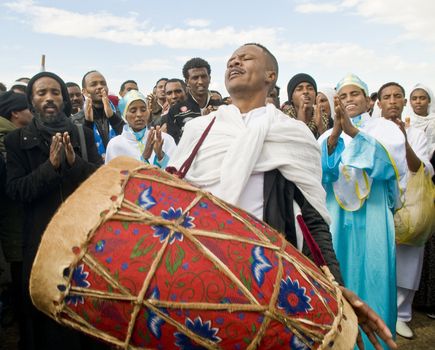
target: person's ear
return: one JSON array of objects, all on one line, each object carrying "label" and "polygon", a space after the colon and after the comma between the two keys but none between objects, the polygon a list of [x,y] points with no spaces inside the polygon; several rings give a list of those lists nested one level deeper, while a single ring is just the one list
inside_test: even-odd
[{"label": "person's ear", "polygon": [[270,83],[270,84],[274,82],[276,82],[276,80],[277,76],[275,71],[266,71],[266,82]]},{"label": "person's ear", "polygon": [[407,104],[407,99],[405,97],[404,102],[404,106],[408,105]]},{"label": "person's ear", "polygon": [[12,111],[11,114],[11,123],[12,121],[13,120],[14,120],[18,118],[18,112],[16,111]]}]

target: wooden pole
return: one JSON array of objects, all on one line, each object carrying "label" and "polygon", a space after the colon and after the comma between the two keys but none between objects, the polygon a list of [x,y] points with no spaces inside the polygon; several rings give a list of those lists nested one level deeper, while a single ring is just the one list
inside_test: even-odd
[{"label": "wooden pole", "polygon": [[43,54],[41,58],[41,72],[42,72],[46,71],[45,66],[45,54]]}]

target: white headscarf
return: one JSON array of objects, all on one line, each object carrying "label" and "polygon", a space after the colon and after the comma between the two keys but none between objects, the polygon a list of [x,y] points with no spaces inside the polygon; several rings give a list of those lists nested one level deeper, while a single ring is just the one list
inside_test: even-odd
[{"label": "white headscarf", "polygon": [[322,87],[318,89],[318,92],[324,94],[327,98],[330,106],[331,114],[331,119],[334,120],[335,116],[334,100],[334,96],[337,94],[335,90],[333,88],[327,87]]},{"label": "white headscarf", "polygon": [[411,96],[413,92],[417,89],[421,89],[425,91],[428,95],[430,99],[430,102],[428,106],[428,116],[420,116],[415,113],[411,107],[409,112],[411,125],[425,132],[428,139],[428,145],[431,155],[435,150],[435,102],[434,95],[431,89],[425,85],[418,83],[420,84],[415,85],[410,92],[409,99],[411,101]]}]

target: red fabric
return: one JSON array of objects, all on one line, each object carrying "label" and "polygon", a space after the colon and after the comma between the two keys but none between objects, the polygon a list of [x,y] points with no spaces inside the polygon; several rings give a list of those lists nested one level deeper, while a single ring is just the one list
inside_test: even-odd
[{"label": "red fabric", "polygon": [[[232,235],[249,239],[245,244],[228,238],[224,239],[195,235],[197,241],[223,263],[250,292],[258,304],[268,306],[275,287],[281,289],[275,306],[277,314],[288,318],[303,318],[318,324],[333,324],[333,319],[321,300],[328,304],[334,314],[338,313],[338,305],[332,294],[306,273],[302,273],[297,265],[301,264],[317,271],[317,267],[287,242],[283,236],[240,209],[232,209],[277,247],[285,246],[285,250],[298,264],[283,259],[283,274],[276,286],[279,258],[273,249],[263,248],[260,237],[243,222],[208,199],[202,199],[186,212],[187,208],[196,197],[196,193],[172,187],[159,181],[130,178],[125,187],[124,198],[138,205],[148,204],[148,213],[173,221],[195,233],[209,231],[227,236]],[[145,300],[154,299],[165,301],[198,304],[236,304],[249,305],[251,301],[232,279],[188,237],[145,222],[131,222],[115,220],[108,220],[99,227],[86,247],[87,255],[97,262],[134,297],[138,295],[162,245],[169,240],[167,247],[146,291]],[[256,335],[264,319],[263,313],[255,311],[199,310],[192,308],[183,309],[161,307],[160,312],[224,349],[245,349]],[[78,296],[72,292],[67,299],[67,307],[96,328],[121,341],[125,340],[133,306],[131,302]],[[198,345],[147,307],[143,306],[138,315],[130,344],[139,348],[166,349],[191,349]],[[108,282],[97,272],[83,262],[79,262],[73,274],[71,285],[106,293],[125,294]],[[260,348],[265,349],[297,348],[300,340],[280,322],[273,321],[269,325]],[[153,169],[141,171],[158,179],[171,176]],[[319,343],[312,343],[312,349],[318,348]],[[127,208],[121,207],[122,211],[129,212]]]}]

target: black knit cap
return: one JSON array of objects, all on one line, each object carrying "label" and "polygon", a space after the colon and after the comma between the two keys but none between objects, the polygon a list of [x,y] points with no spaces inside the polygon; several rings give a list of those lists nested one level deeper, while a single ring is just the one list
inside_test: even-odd
[{"label": "black knit cap", "polygon": [[287,86],[288,100],[290,102],[292,101],[292,97],[293,93],[297,86],[301,83],[306,82],[312,85],[314,89],[317,96],[317,85],[314,79],[309,75],[305,73],[299,73],[292,77],[289,82]]},{"label": "black knit cap", "polygon": [[27,100],[29,105],[33,108],[32,101],[32,91],[34,83],[41,78],[46,77],[52,78],[57,81],[60,85],[63,99],[64,107],[64,112],[68,118],[70,116],[72,111],[72,107],[67,88],[65,83],[59,76],[54,73],[50,72],[40,72],[31,78],[27,85]]},{"label": "black knit cap", "polygon": [[17,111],[21,111],[27,109],[28,105],[27,100],[25,95],[21,93],[16,93],[12,91],[8,91],[0,94],[0,116],[5,118],[10,119],[12,115],[12,112]]}]

